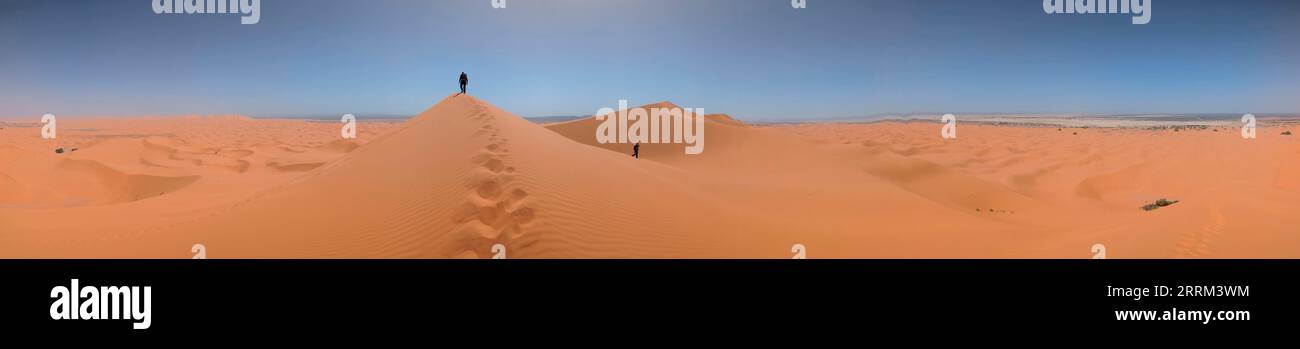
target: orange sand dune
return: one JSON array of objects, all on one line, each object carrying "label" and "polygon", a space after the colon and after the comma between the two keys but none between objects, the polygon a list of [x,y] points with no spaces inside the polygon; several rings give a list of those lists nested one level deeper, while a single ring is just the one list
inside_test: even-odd
[{"label": "orange sand dune", "polygon": [[[47,150],[55,145],[37,137],[0,139],[0,257],[71,258],[189,258],[192,244],[205,244],[209,258],[488,258],[499,243],[510,258],[790,258],[792,245],[804,244],[809,258],[1089,258],[1092,244],[1105,243],[1110,258],[1300,257],[1300,239],[1293,234],[1300,221],[1299,143],[1272,127],[1261,128],[1259,140],[1245,141],[1229,129],[1187,132],[962,125],[958,140],[942,140],[936,123],[811,124],[751,126],[724,115],[707,116],[704,154],[686,155],[681,144],[642,144],[640,159],[633,159],[629,144],[596,144],[594,118],[539,126],[469,95],[452,95],[404,123],[366,125],[359,140],[338,140],[338,124],[238,118],[90,120],[60,146],[81,148],[61,155]],[[1149,212],[1138,208],[1161,197],[1181,202]]]},{"label": "orange sand dune", "polygon": [[[928,162],[927,169],[978,179],[979,185],[950,177],[925,184],[933,191],[949,195],[980,189],[972,198],[987,200],[1001,197],[1005,202],[961,203],[990,216],[1006,215],[1005,209],[1012,208],[1025,236],[1042,239],[1023,256],[1060,257],[1085,252],[1079,247],[1097,243],[1106,244],[1109,258],[1294,258],[1300,256],[1300,241],[1293,232],[1300,223],[1300,216],[1285,213],[1300,210],[1300,193],[1293,185],[1300,141],[1280,134],[1288,125],[1260,128],[1258,140],[1243,140],[1235,127],[1175,132],[1120,129],[1034,127],[1011,127],[973,124],[962,126],[959,140],[946,141],[938,137],[938,124],[887,122],[862,125],[803,125],[779,127],[848,153],[848,158],[862,161],[868,170],[884,166],[879,155]],[[1137,208],[1161,198],[1182,200],[1176,205],[1148,212]],[[916,172],[901,177],[914,182]]]},{"label": "orange sand dune", "polygon": [[[343,155],[326,146],[339,135],[336,124],[286,120],[256,120],[240,117],[177,117],[173,118],[92,119],[68,118],[59,120],[60,131],[58,140],[41,140],[38,125],[5,128],[0,147],[0,192],[0,239],[35,244],[70,244],[72,249],[93,248],[101,241],[111,241],[103,246],[113,248],[115,238],[215,214],[218,210],[297,177],[301,172],[283,173],[265,163],[293,155],[300,159],[316,158],[320,161],[331,161]],[[386,132],[396,124],[381,122],[366,122],[359,140],[369,139],[376,132]],[[32,257],[88,257],[72,253],[47,254],[39,250],[17,255]],[[300,153],[284,151],[285,146],[306,149]],[[52,151],[59,146],[66,151],[60,155]],[[111,256],[128,256],[115,251]]]}]

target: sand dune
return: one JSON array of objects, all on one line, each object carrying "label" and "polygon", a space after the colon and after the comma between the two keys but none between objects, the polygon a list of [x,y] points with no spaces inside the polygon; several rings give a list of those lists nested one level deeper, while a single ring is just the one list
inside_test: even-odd
[{"label": "sand dune", "polygon": [[[1092,244],[1105,243],[1112,258],[1297,257],[1300,241],[1293,233],[1300,219],[1299,167],[1300,143],[1264,128],[1258,140],[1246,142],[1226,131],[1163,132],[1145,130],[967,125],[958,140],[941,140],[934,122],[752,126],[720,113],[707,116],[705,153],[686,156],[682,144],[642,144],[640,160],[632,158],[630,144],[597,144],[594,118],[539,126],[469,95],[452,95],[404,123],[366,127],[360,140],[338,140],[337,124],[298,121],[200,117],[87,121],[58,144],[81,149],[64,155],[40,150],[55,145],[35,137],[0,141],[0,257],[72,257],[189,258],[191,244],[204,243],[210,258],[489,258],[496,243],[506,247],[508,258],[790,258],[792,244],[806,245],[809,258],[991,258],[1018,257],[1089,258]],[[1178,204],[1148,212],[1138,208],[1161,197],[1181,200]],[[649,106],[673,107],[668,101]]]},{"label": "sand dune", "polygon": [[[176,234],[205,242],[211,251],[224,251],[232,256],[274,256],[479,258],[489,256],[492,244],[506,244],[512,257],[567,257],[684,256],[708,245],[692,243],[703,238],[680,233],[682,211],[659,205],[663,200],[641,201],[656,192],[674,197],[690,197],[689,189],[664,180],[616,154],[582,146],[470,96],[450,97],[407,122],[402,128],[357,150],[345,158],[292,185],[270,192],[217,217],[177,228]],[[261,238],[264,224],[278,225],[276,238]],[[632,195],[610,196],[609,189],[627,189]],[[675,169],[660,165],[653,169],[672,175]],[[669,215],[660,220],[651,215],[656,211]],[[260,239],[258,246],[248,246],[247,239]],[[696,221],[704,213],[685,213]],[[609,219],[592,220],[592,214]],[[638,183],[652,184],[637,190]],[[296,207],[289,212],[277,207]]]},{"label": "sand dune", "polygon": [[[263,152],[259,149],[283,146],[309,147],[322,145],[338,135],[337,125],[287,120],[255,120],[243,117],[179,117],[171,118],[60,118],[60,134],[57,140],[40,139],[38,124],[9,124],[0,149],[0,181],[5,182],[0,191],[0,239],[14,243],[1,256],[55,257],[132,256],[126,248],[146,249],[153,244],[139,235],[145,232],[210,216],[233,204],[292,180],[302,172],[286,173],[264,166],[266,159],[290,154],[280,150]],[[391,123],[366,123],[363,129],[385,132]],[[342,154],[319,150],[320,162],[338,159]],[[45,253],[42,246],[60,246],[79,252]],[[78,149],[60,154],[51,151],[55,148]]]},{"label": "sand dune", "polygon": [[[925,184],[928,188],[941,187],[936,193],[948,195],[981,188],[974,197],[983,200],[1000,197],[1015,199],[1005,203],[970,203],[993,209],[996,216],[1008,207],[1031,206],[1015,209],[1015,221],[1025,236],[1040,236],[1039,241],[1026,244],[1025,256],[1060,257],[1072,247],[1096,243],[1106,244],[1111,258],[1292,258],[1300,254],[1300,246],[1289,232],[1300,223],[1300,219],[1281,212],[1300,207],[1300,192],[1286,187],[1283,172],[1296,168],[1295,139],[1277,136],[1276,128],[1260,129],[1260,139],[1245,141],[1234,132],[1207,130],[1177,132],[1128,129],[1068,128],[965,125],[958,141],[945,141],[937,137],[937,124],[887,122],[863,125],[802,125],[782,127],[831,147],[877,149],[854,157],[866,160],[869,168],[891,165],[874,153],[931,163],[922,169],[950,173],[954,176],[978,178],[982,183],[962,183],[968,179],[948,178]],[[1183,200],[1177,204],[1151,213],[1134,209],[1161,198]],[[902,180],[917,180],[918,173],[903,173]]]}]

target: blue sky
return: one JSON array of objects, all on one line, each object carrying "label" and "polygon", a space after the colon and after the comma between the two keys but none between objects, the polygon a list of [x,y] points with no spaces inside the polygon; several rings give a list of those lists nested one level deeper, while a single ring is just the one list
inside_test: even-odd
[{"label": "blue sky", "polygon": [[507,0],[507,9],[491,9],[490,0],[262,0],[260,24],[241,25],[237,15],[154,15],[149,0],[77,1],[0,0],[0,116],[223,114],[263,116],[415,114],[453,92],[459,72],[470,73],[470,93],[523,116],[582,115],[627,99],[635,104],[665,100],[752,120],[847,117],[912,112],[1137,113],[1241,113],[1300,112],[1300,1],[1154,0],[1150,25],[1131,25],[1129,15],[1047,15],[1040,0],[809,0],[808,9],[792,9],[788,0]]}]

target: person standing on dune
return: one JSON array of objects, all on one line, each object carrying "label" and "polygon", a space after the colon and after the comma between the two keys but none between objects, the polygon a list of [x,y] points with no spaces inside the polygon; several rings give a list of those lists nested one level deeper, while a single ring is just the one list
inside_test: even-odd
[{"label": "person standing on dune", "polygon": [[635,143],[633,148],[633,152],[632,156],[639,159],[639,143]]},{"label": "person standing on dune", "polygon": [[468,78],[466,74],[467,73],[462,72],[460,75],[459,80],[461,92],[461,94],[466,94],[466,90],[468,82]]}]

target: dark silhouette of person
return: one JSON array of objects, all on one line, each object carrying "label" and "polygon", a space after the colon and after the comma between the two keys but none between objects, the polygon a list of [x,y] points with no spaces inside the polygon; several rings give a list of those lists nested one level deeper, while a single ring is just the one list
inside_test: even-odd
[{"label": "dark silhouette of person", "polygon": [[635,158],[639,158],[639,143],[635,143],[633,148],[633,152],[632,156]]},{"label": "dark silhouette of person", "polygon": [[467,75],[463,71],[460,75],[459,79],[461,94],[466,94],[466,89],[469,81]]}]

